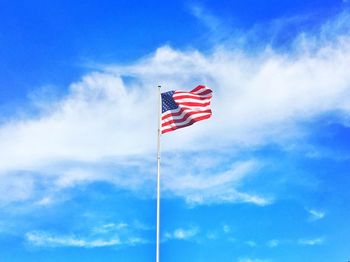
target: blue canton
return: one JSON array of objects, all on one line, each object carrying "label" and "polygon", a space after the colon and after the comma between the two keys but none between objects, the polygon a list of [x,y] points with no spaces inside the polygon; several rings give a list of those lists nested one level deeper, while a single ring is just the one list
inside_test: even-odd
[{"label": "blue canton", "polygon": [[161,94],[162,102],[162,113],[163,113],[169,110],[177,109],[178,107],[178,106],[175,102],[172,96],[176,92],[174,91],[170,91]]}]

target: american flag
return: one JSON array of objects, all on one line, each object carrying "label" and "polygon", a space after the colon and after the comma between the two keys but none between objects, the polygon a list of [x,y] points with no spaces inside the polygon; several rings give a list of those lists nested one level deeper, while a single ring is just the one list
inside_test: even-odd
[{"label": "american flag", "polygon": [[191,125],[195,122],[210,118],[212,112],[210,108],[210,104],[212,96],[212,90],[202,85],[199,85],[190,92],[178,91],[172,91],[166,92],[161,94],[162,104],[161,132],[162,134],[173,131],[177,129],[185,127]]}]

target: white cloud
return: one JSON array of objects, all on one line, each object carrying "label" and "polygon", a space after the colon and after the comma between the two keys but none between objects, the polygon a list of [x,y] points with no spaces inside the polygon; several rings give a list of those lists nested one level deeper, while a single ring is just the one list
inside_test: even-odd
[{"label": "white cloud", "polygon": [[47,196],[45,197],[44,197],[41,199],[35,202],[35,204],[40,205],[38,206],[43,206],[50,205],[52,202],[52,198],[51,198]]},{"label": "white cloud", "polygon": [[233,203],[249,203],[261,206],[267,205],[271,203],[271,200],[263,197],[253,195],[246,193],[241,193],[234,189],[229,189],[223,192],[220,190],[211,190],[207,192],[197,193],[192,193],[188,195],[184,196],[188,204],[195,205],[202,204]]},{"label": "white cloud", "polygon": [[0,175],[0,192],[3,192],[0,195],[0,204],[15,201],[22,201],[27,199],[32,196],[35,190],[34,182],[30,174],[24,174],[20,175],[14,174],[7,174],[2,176]]},{"label": "white cloud", "polygon": [[207,9],[203,6],[198,4],[199,3],[194,4],[192,2],[189,6],[189,10],[192,15],[203,25],[207,28],[206,36],[206,41],[209,41],[211,43],[219,43],[223,41],[227,40],[228,36],[232,35],[232,29],[228,27],[228,25],[224,21],[213,14]]},{"label": "white cloud", "polygon": [[193,227],[185,229],[183,228],[178,228],[176,229],[172,232],[165,232],[164,235],[165,240],[177,239],[178,240],[187,240],[192,238],[198,234],[199,230],[197,227]]},{"label": "white cloud", "polygon": [[247,241],[244,243],[250,247],[256,247],[257,245],[258,244],[254,241],[251,240]]},{"label": "white cloud", "polygon": [[[165,180],[163,183],[163,187],[167,190],[174,193],[175,195],[183,197],[190,204],[208,204],[222,202],[243,202],[252,203],[258,205],[265,205],[271,203],[270,199],[251,194],[239,192],[235,188],[243,178],[249,175],[251,171],[257,167],[257,163],[253,161],[248,161],[244,162],[235,163],[228,171],[214,175],[212,173],[207,175],[203,174],[197,174],[195,175],[187,174],[186,170],[182,170],[171,165],[169,168],[165,168],[164,173]],[[184,175],[181,176],[177,175],[180,173]]]},{"label": "white cloud", "polygon": [[134,129],[139,123],[143,132],[150,134],[152,123],[146,115],[152,113],[152,110],[142,110],[152,103],[147,99],[136,102],[136,95],[131,91],[127,91],[120,78],[113,75],[94,73],[83,78],[81,82],[72,84],[68,96],[55,104],[40,116],[36,118],[9,122],[1,127],[0,132],[1,157],[0,166],[0,171],[19,170],[36,170],[44,166],[49,166],[58,161],[98,161],[108,156],[131,155],[144,152],[145,148],[151,148],[145,144],[151,144],[148,139],[139,138],[139,129]]},{"label": "white cloud", "polygon": [[221,21],[215,16],[209,13],[208,10],[205,10],[204,7],[197,4],[198,5],[191,5],[190,8],[191,14],[199,20],[213,32],[219,28],[221,28],[223,25]]},{"label": "white cloud", "polygon": [[298,242],[299,245],[312,246],[316,245],[320,245],[324,243],[324,238],[319,237],[319,238],[302,239],[299,239]]},{"label": "white cloud", "polygon": [[223,229],[222,227],[223,232],[227,234],[227,233],[231,232],[231,227],[230,226],[225,224],[224,226],[223,224]]},{"label": "white cloud", "polygon": [[[349,100],[350,96],[350,40],[347,33],[349,16],[343,15],[321,29],[323,37],[301,36],[294,44],[292,54],[280,53],[268,48],[257,54],[248,54],[243,50],[234,50],[230,47],[220,47],[208,54],[197,51],[179,51],[167,46],[160,47],[154,54],[129,65],[112,65],[83,77],[81,81],[71,84],[67,96],[46,105],[41,103],[41,114],[28,118],[13,119],[0,125],[0,183],[9,193],[1,201],[18,201],[28,199],[35,194],[35,177],[44,177],[48,184],[59,188],[97,181],[107,181],[121,187],[134,190],[143,189],[147,183],[154,182],[153,158],[156,146],[156,86],[161,83],[165,89],[189,89],[200,83],[208,84],[214,91],[212,118],[185,129],[165,135],[162,140],[163,153],[176,152],[213,152],[233,148],[238,150],[274,143],[283,145],[307,135],[304,123],[327,113],[334,113],[348,116],[350,112]],[[175,177],[164,175],[164,188],[173,195],[184,198],[190,203],[248,202],[263,205],[270,203],[270,199],[255,193],[242,192],[237,188],[249,172],[238,172],[240,166],[250,165],[243,162],[229,170],[194,173],[190,170]],[[16,175],[31,171],[27,183],[15,179]],[[107,165],[120,172],[112,176],[110,170],[100,167]],[[127,170],[128,164],[138,168],[137,173]],[[132,81],[122,81],[126,75]],[[210,169],[212,162],[205,166]]]},{"label": "white cloud", "polygon": [[105,224],[102,225],[94,228],[93,231],[94,233],[101,234],[106,234],[106,233],[119,231],[128,227],[129,225],[126,223],[121,222],[116,224],[115,223],[111,223]]},{"label": "white cloud", "polygon": [[50,247],[56,247],[65,246],[76,247],[93,248],[109,246],[130,246],[148,243],[151,242],[142,236],[145,230],[146,229],[141,228],[136,225],[130,225],[121,221],[120,223],[108,223],[96,226],[91,229],[85,231],[85,233],[71,234],[62,235],[44,231],[31,231],[26,233],[25,236],[28,243],[35,246]]},{"label": "white cloud", "polygon": [[277,247],[280,243],[280,241],[276,239],[273,239],[269,241],[265,244],[269,247],[272,248]]},{"label": "white cloud", "polygon": [[26,238],[29,243],[36,246],[51,247],[61,247],[59,246],[66,247],[64,246],[73,247],[95,248],[98,247],[111,246],[120,245],[122,244],[119,238],[115,237],[107,240],[105,239],[88,239],[78,238],[74,236],[57,236],[43,232],[35,231],[33,232],[29,232],[26,234]]},{"label": "white cloud", "polygon": [[313,209],[306,208],[306,209],[308,212],[310,216],[310,220],[313,221],[319,220],[324,218],[326,214],[324,211],[321,211]]},{"label": "white cloud", "polygon": [[219,187],[223,185],[236,182],[241,180],[244,176],[248,175],[250,170],[251,170],[255,167],[255,163],[252,161],[237,163],[233,166],[227,171],[215,176],[211,176],[209,175],[205,177],[203,176],[196,176],[192,175],[180,176],[180,177],[176,174],[172,175],[166,182],[165,187],[173,191],[184,190],[207,190],[214,187]]}]

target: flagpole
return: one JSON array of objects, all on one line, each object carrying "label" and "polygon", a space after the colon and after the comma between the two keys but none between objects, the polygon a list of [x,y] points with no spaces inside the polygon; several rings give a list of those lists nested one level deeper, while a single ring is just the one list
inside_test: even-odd
[{"label": "flagpole", "polygon": [[161,114],[162,110],[161,91],[161,87],[159,84],[158,89],[158,130],[157,151],[157,209],[156,236],[156,262],[159,262],[159,255],[160,235],[160,148],[161,128]]}]

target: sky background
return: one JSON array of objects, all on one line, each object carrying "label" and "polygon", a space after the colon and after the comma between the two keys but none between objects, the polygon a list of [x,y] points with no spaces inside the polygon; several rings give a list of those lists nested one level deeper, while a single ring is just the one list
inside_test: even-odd
[{"label": "sky background", "polygon": [[123,261],[128,262],[155,261],[156,189],[157,88],[160,83],[164,90],[190,90],[199,84],[205,84],[213,90],[213,118],[162,136],[161,261],[202,262],[299,262],[350,261],[350,189],[350,2],[337,0],[162,1],[111,1],[101,0],[78,1],[0,0],[0,262],[46,261]]}]

